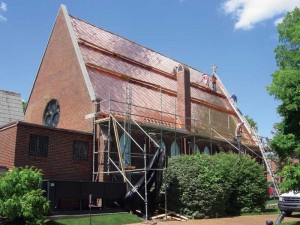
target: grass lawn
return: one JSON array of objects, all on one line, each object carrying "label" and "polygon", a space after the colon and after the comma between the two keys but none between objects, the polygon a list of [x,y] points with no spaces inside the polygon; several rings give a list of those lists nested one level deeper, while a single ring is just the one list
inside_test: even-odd
[{"label": "grass lawn", "polygon": [[284,222],[286,223],[281,223],[281,225],[300,225],[300,222]]},{"label": "grass lawn", "polygon": [[278,204],[278,200],[268,200],[266,203],[266,205],[274,204]]},{"label": "grass lawn", "polygon": [[[242,215],[261,215],[276,214],[280,214],[280,210],[278,208],[278,200],[270,200],[265,203],[266,208],[261,212],[247,213],[242,213]],[[298,225],[297,223],[296,225]]]},{"label": "grass lawn", "polygon": [[[134,215],[127,213],[120,213],[116,214],[112,214],[96,215],[92,215],[91,225],[95,225],[99,224],[104,225],[118,225],[134,223],[142,222],[143,220],[135,215]],[[60,219],[47,221],[46,225],[89,225],[90,223],[90,219],[88,215],[87,217],[73,218]]]},{"label": "grass lawn", "polygon": [[265,205],[266,208],[265,209],[263,212],[263,214],[278,214],[276,213],[280,214],[280,210],[278,208],[278,200],[270,200],[266,202]]}]

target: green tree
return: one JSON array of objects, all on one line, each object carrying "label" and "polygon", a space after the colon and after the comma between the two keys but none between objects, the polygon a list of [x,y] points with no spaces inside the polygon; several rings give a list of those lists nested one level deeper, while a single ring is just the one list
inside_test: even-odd
[{"label": "green tree", "polygon": [[24,115],[27,107],[28,102],[27,104],[27,102],[22,100],[22,104]]},{"label": "green tree", "polygon": [[48,212],[49,208],[49,204],[43,195],[45,193],[40,189],[42,180],[42,175],[41,171],[35,168],[27,168],[16,168],[6,173],[0,177],[0,216],[5,217],[14,223],[21,224],[25,223],[28,224],[43,224],[43,215]]},{"label": "green tree", "polygon": [[254,118],[249,117],[251,116],[246,115],[245,117],[248,122],[250,125],[251,126],[257,129],[258,129],[257,124],[253,119]]},{"label": "green tree", "polygon": [[[277,153],[281,161],[287,162],[289,158],[300,158],[300,73],[300,10],[296,8],[291,12],[287,13],[282,23],[278,25],[277,29],[279,37],[279,45],[275,48],[275,53],[278,69],[274,72],[272,82],[267,88],[269,94],[275,97],[275,99],[280,101],[280,104],[277,109],[278,114],[282,117],[282,121],[276,124],[276,132],[274,137],[270,143],[271,148]],[[300,190],[300,180],[295,176],[295,172],[300,170],[298,165],[286,163],[282,170],[281,177],[282,175],[283,181],[281,187],[282,191],[296,190]]]}]

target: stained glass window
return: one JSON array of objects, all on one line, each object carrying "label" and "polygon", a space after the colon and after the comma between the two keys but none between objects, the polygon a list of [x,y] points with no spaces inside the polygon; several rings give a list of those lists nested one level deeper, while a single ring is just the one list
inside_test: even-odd
[{"label": "stained glass window", "polygon": [[44,116],[44,124],[49,127],[56,127],[59,121],[60,115],[60,107],[58,101],[54,99],[52,99],[47,105],[45,109]]}]

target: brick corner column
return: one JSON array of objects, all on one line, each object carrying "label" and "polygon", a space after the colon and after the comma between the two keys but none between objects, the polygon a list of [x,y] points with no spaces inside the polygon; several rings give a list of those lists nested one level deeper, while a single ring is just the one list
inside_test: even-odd
[{"label": "brick corner column", "polygon": [[189,131],[191,130],[191,100],[190,79],[190,70],[187,66],[180,64],[177,68],[176,74],[177,78],[177,113],[179,118],[178,119],[180,122],[180,126],[185,129]]}]

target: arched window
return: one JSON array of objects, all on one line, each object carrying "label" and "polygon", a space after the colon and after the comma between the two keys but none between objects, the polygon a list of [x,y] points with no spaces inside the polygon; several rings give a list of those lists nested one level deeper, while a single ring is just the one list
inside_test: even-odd
[{"label": "arched window", "polygon": [[121,152],[123,160],[125,166],[127,166],[131,165],[131,139],[127,134],[123,134],[120,138],[120,144]]},{"label": "arched window", "polygon": [[159,140],[159,142],[158,143],[163,150],[166,151],[166,145],[164,141],[163,140]]},{"label": "arched window", "polygon": [[180,154],[180,148],[176,141],[173,141],[172,145],[171,146],[171,156],[175,156]]},{"label": "arched window", "polygon": [[200,149],[197,144],[192,143],[188,146],[190,147],[190,151],[194,154],[199,154],[200,153]]},{"label": "arched window", "polygon": [[206,154],[211,155],[211,154],[210,150],[208,146],[205,146],[204,150],[204,154]]},{"label": "arched window", "polygon": [[56,99],[52,99],[47,105],[44,112],[44,124],[49,127],[57,127],[58,121],[59,123],[60,113],[60,106],[57,100]]}]

